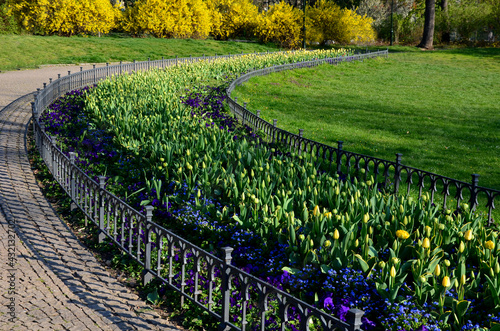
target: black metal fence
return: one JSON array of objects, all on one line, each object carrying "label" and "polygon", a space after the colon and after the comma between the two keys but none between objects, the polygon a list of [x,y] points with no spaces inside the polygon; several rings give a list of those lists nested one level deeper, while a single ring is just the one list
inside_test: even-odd
[{"label": "black metal fence", "polygon": [[[481,200],[486,208],[489,225],[493,222],[492,212],[495,208],[495,200],[500,194],[499,190],[478,186],[479,174],[472,174],[472,181],[468,183],[419,169],[407,166],[402,164],[402,153],[397,153],[394,161],[386,160],[343,150],[343,141],[338,141],[337,147],[329,146],[303,137],[303,130],[299,130],[299,134],[294,134],[277,127],[277,120],[273,120],[273,125],[260,117],[260,111],[257,110],[255,114],[246,109],[246,104],[240,106],[236,99],[231,98],[231,93],[236,87],[254,77],[282,71],[315,66],[326,63],[335,65],[342,62],[356,61],[379,56],[388,56],[388,50],[356,55],[333,59],[328,59],[281,65],[253,71],[243,75],[231,83],[227,90],[227,99],[231,110],[242,123],[262,132],[270,142],[283,144],[300,153],[307,153],[335,170],[340,174],[355,174],[367,179],[373,176],[375,181],[380,183],[382,187],[396,194],[402,190],[409,194],[411,190],[418,191],[418,198],[422,197],[425,192],[429,192],[429,198],[432,203],[440,204],[447,210],[449,197],[456,199],[456,210],[465,201],[469,203],[471,209],[475,210]],[[435,199],[437,195],[441,196],[440,202]]]},{"label": "black metal fence", "polygon": [[[264,330],[270,318],[283,330],[291,323],[301,330],[310,330],[310,323],[325,330],[361,330],[363,311],[356,309],[349,310],[346,321],[342,321],[231,265],[231,253],[233,249],[229,247],[222,248],[224,258],[220,259],[151,221],[153,206],[146,206],[145,216],[105,189],[105,177],[99,177],[99,182],[94,181],[75,165],[75,155],[70,153],[69,158],[58,148],[56,139],[47,135],[39,120],[41,112],[60,96],[68,91],[94,84],[108,76],[153,68],[162,68],[191,61],[210,60],[218,57],[190,58],[137,62],[102,67],[67,75],[51,82],[36,94],[32,104],[34,137],[41,156],[54,177],[76,205],[99,229],[99,242],[109,239],[143,267],[143,280],[145,284],[156,278],[181,295],[181,304],[188,299],[220,321],[219,330],[245,330],[257,328]],[[276,128],[241,107],[231,99],[230,103],[232,108],[242,120],[264,130],[274,139],[298,144],[299,148],[310,154],[315,148],[319,152],[338,155],[337,163],[341,157],[355,158],[358,168],[360,163],[357,155],[316,143]],[[357,60],[387,54],[382,52],[295,64],[295,66],[306,66],[326,61],[332,63]],[[371,158],[378,163],[388,164],[390,162]]]}]

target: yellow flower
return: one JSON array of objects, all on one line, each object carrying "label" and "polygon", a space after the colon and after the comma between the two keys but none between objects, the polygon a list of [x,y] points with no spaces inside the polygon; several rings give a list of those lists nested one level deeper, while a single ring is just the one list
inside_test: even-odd
[{"label": "yellow flower", "polygon": [[429,238],[425,237],[427,238],[424,238],[422,245],[422,247],[426,249],[430,247],[430,242]]},{"label": "yellow flower", "polygon": [[390,272],[390,276],[393,278],[395,278],[396,274],[396,271],[394,266],[392,266]]},{"label": "yellow flower", "polygon": [[325,247],[330,247],[331,246],[331,242],[328,240],[327,239],[324,243]]},{"label": "yellow flower", "polygon": [[314,216],[318,216],[319,214],[319,207],[317,204],[314,208],[313,213]]},{"label": "yellow flower", "polygon": [[472,230],[467,230],[464,235],[464,239],[468,241],[472,240],[474,237],[472,233]]},{"label": "yellow flower", "polygon": [[442,284],[443,287],[449,287],[450,285],[450,278],[447,276],[446,275],[443,279]]},{"label": "yellow flower", "polygon": [[441,272],[441,269],[439,264],[437,264],[434,271],[434,274],[439,277]]},{"label": "yellow flower", "polygon": [[493,241],[489,240],[488,242],[487,240],[484,244],[484,246],[486,249],[493,250],[495,246],[495,245]]},{"label": "yellow flower", "polygon": [[333,234],[333,238],[334,240],[338,240],[339,238],[339,232],[336,228]]},{"label": "yellow flower", "polygon": [[459,246],[459,252],[462,253],[464,251],[465,247],[465,245],[463,241],[462,240]]},{"label": "yellow flower", "polygon": [[400,239],[407,239],[411,236],[410,235],[407,231],[403,230],[397,230],[396,232],[396,236]]}]

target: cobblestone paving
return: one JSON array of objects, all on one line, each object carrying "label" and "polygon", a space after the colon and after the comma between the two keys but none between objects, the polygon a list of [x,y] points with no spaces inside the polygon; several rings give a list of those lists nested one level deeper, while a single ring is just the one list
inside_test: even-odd
[{"label": "cobblestone paving", "polygon": [[1,255],[0,276],[0,330],[180,330],[167,321],[161,318],[126,287],[110,276],[94,257],[79,241],[64,222],[60,220],[39,189],[28,160],[25,145],[26,124],[30,120],[32,95],[27,95],[15,101],[0,111],[0,251]]}]

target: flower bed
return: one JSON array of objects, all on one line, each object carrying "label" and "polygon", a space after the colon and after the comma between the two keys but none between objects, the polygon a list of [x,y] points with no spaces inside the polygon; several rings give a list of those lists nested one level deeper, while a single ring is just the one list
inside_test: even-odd
[{"label": "flower bed", "polygon": [[[419,200],[385,194],[372,179],[364,182],[335,174],[328,164],[322,164],[309,155],[298,155],[264,143],[258,133],[240,125],[224,111],[223,79],[254,68],[306,59],[306,55],[296,51],[286,56],[252,57],[186,65],[155,71],[118,77],[104,82],[84,93],[74,92],[51,107],[42,117],[50,134],[58,134],[67,151],[79,151],[77,163],[95,176],[105,173],[108,177],[108,188],[138,207],[151,203],[155,208],[155,220],[209,251],[224,246],[234,246],[233,264],[342,318],[349,306],[365,310],[364,328],[401,330],[461,328],[469,330],[491,326],[498,318],[499,300],[498,281],[500,270],[497,228],[486,228],[484,219],[470,211],[466,205],[455,211],[441,211],[424,197]],[[321,52],[307,56],[329,56]],[[200,87],[207,82],[217,87]]]}]

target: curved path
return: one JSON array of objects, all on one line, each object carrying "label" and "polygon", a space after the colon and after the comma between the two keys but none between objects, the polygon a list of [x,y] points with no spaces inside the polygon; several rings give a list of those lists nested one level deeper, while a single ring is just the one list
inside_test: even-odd
[{"label": "curved path", "polygon": [[0,73],[0,268],[0,330],[181,330],[159,316],[125,286],[110,276],[108,272],[79,241],[69,228],[57,215],[42,194],[36,181],[29,163],[25,146],[26,126],[31,116],[32,92],[50,77],[57,77],[57,73],[67,74],[68,70],[79,70],[79,67],[66,67],[47,67],[35,70]]}]

